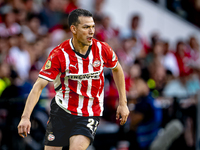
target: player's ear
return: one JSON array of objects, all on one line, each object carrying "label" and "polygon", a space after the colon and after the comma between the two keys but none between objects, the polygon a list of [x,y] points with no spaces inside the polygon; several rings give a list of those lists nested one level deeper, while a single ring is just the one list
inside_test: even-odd
[{"label": "player's ear", "polygon": [[76,34],[77,31],[76,26],[72,25],[71,24],[70,29],[73,34]]}]

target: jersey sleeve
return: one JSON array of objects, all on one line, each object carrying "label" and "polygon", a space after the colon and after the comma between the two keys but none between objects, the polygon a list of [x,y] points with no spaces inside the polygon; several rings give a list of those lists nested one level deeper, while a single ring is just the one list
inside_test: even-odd
[{"label": "jersey sleeve", "polygon": [[110,46],[108,44],[104,43],[102,44],[104,44],[103,49],[102,55],[104,62],[104,66],[108,68],[113,69],[117,66],[118,61],[118,57],[117,56]]},{"label": "jersey sleeve", "polygon": [[51,82],[54,81],[58,74],[60,73],[61,67],[59,59],[56,53],[55,52],[51,52],[48,57],[44,65],[40,71],[39,73],[39,77]]}]

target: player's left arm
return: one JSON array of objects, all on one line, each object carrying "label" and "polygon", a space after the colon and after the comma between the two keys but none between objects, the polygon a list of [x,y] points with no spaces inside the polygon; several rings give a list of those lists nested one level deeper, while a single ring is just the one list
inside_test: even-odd
[{"label": "player's left arm", "polygon": [[124,74],[121,66],[119,62],[118,62],[117,66],[113,69],[112,70],[114,80],[119,94],[119,104],[117,108],[116,117],[117,120],[120,119],[120,125],[122,125],[126,123],[129,113],[129,110],[127,106],[126,92],[125,87],[125,83]]}]

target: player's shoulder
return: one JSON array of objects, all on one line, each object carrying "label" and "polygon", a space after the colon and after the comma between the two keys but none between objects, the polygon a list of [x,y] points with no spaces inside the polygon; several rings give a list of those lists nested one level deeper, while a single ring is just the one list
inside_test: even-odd
[{"label": "player's shoulder", "polygon": [[65,50],[70,48],[69,40],[67,40],[63,42],[57,46],[52,50],[50,54],[59,54],[64,52],[62,52],[65,48]]},{"label": "player's shoulder", "polygon": [[108,49],[108,51],[111,47],[105,42],[100,41],[96,39],[93,39],[93,45],[99,46],[97,45],[100,44],[103,50]]},{"label": "player's shoulder", "polygon": [[60,44],[58,46],[59,49],[62,50],[69,50],[70,49],[71,51],[70,40],[69,38],[68,40],[66,40]]}]

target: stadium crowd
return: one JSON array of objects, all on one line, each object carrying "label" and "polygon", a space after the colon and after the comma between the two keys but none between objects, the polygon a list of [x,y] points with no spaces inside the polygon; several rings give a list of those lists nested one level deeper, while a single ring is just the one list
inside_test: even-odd
[{"label": "stadium crowd", "polygon": [[[95,38],[108,43],[116,53],[122,66],[125,75],[128,105],[131,112],[128,121],[124,126],[120,126],[115,118],[116,108],[118,100],[117,90],[112,79],[112,75],[110,71],[105,68],[105,106],[104,115],[100,123],[95,140],[92,147],[97,150],[115,150],[135,149],[140,150],[155,149],[154,147],[161,145],[167,149],[173,150],[178,149],[186,149],[191,150],[195,149],[196,135],[196,113],[197,95],[200,88],[200,51],[199,42],[195,35],[188,35],[188,39],[177,39],[175,48],[171,48],[171,43],[166,40],[160,38],[159,32],[145,37],[141,34],[139,29],[142,17],[138,14],[133,15],[130,26],[125,30],[118,29],[113,27],[111,18],[102,11],[104,0],[95,0],[93,8],[93,13],[95,21]],[[49,113],[49,105],[51,100],[55,94],[53,84],[50,83],[43,91],[38,104],[33,113],[31,120],[32,122],[31,135],[23,139],[18,136],[17,129],[27,96],[38,76],[39,71],[45,62],[50,51],[61,42],[72,37],[66,21],[69,13],[73,10],[79,7],[76,0],[0,0],[0,107],[0,150],[6,150],[10,149],[21,150],[25,149],[36,150],[43,149],[44,135]],[[177,134],[166,135],[163,130],[168,131],[168,127],[175,127],[170,131],[175,130]],[[166,139],[159,142],[159,137]],[[166,140],[169,136],[171,137],[171,141]]]}]

